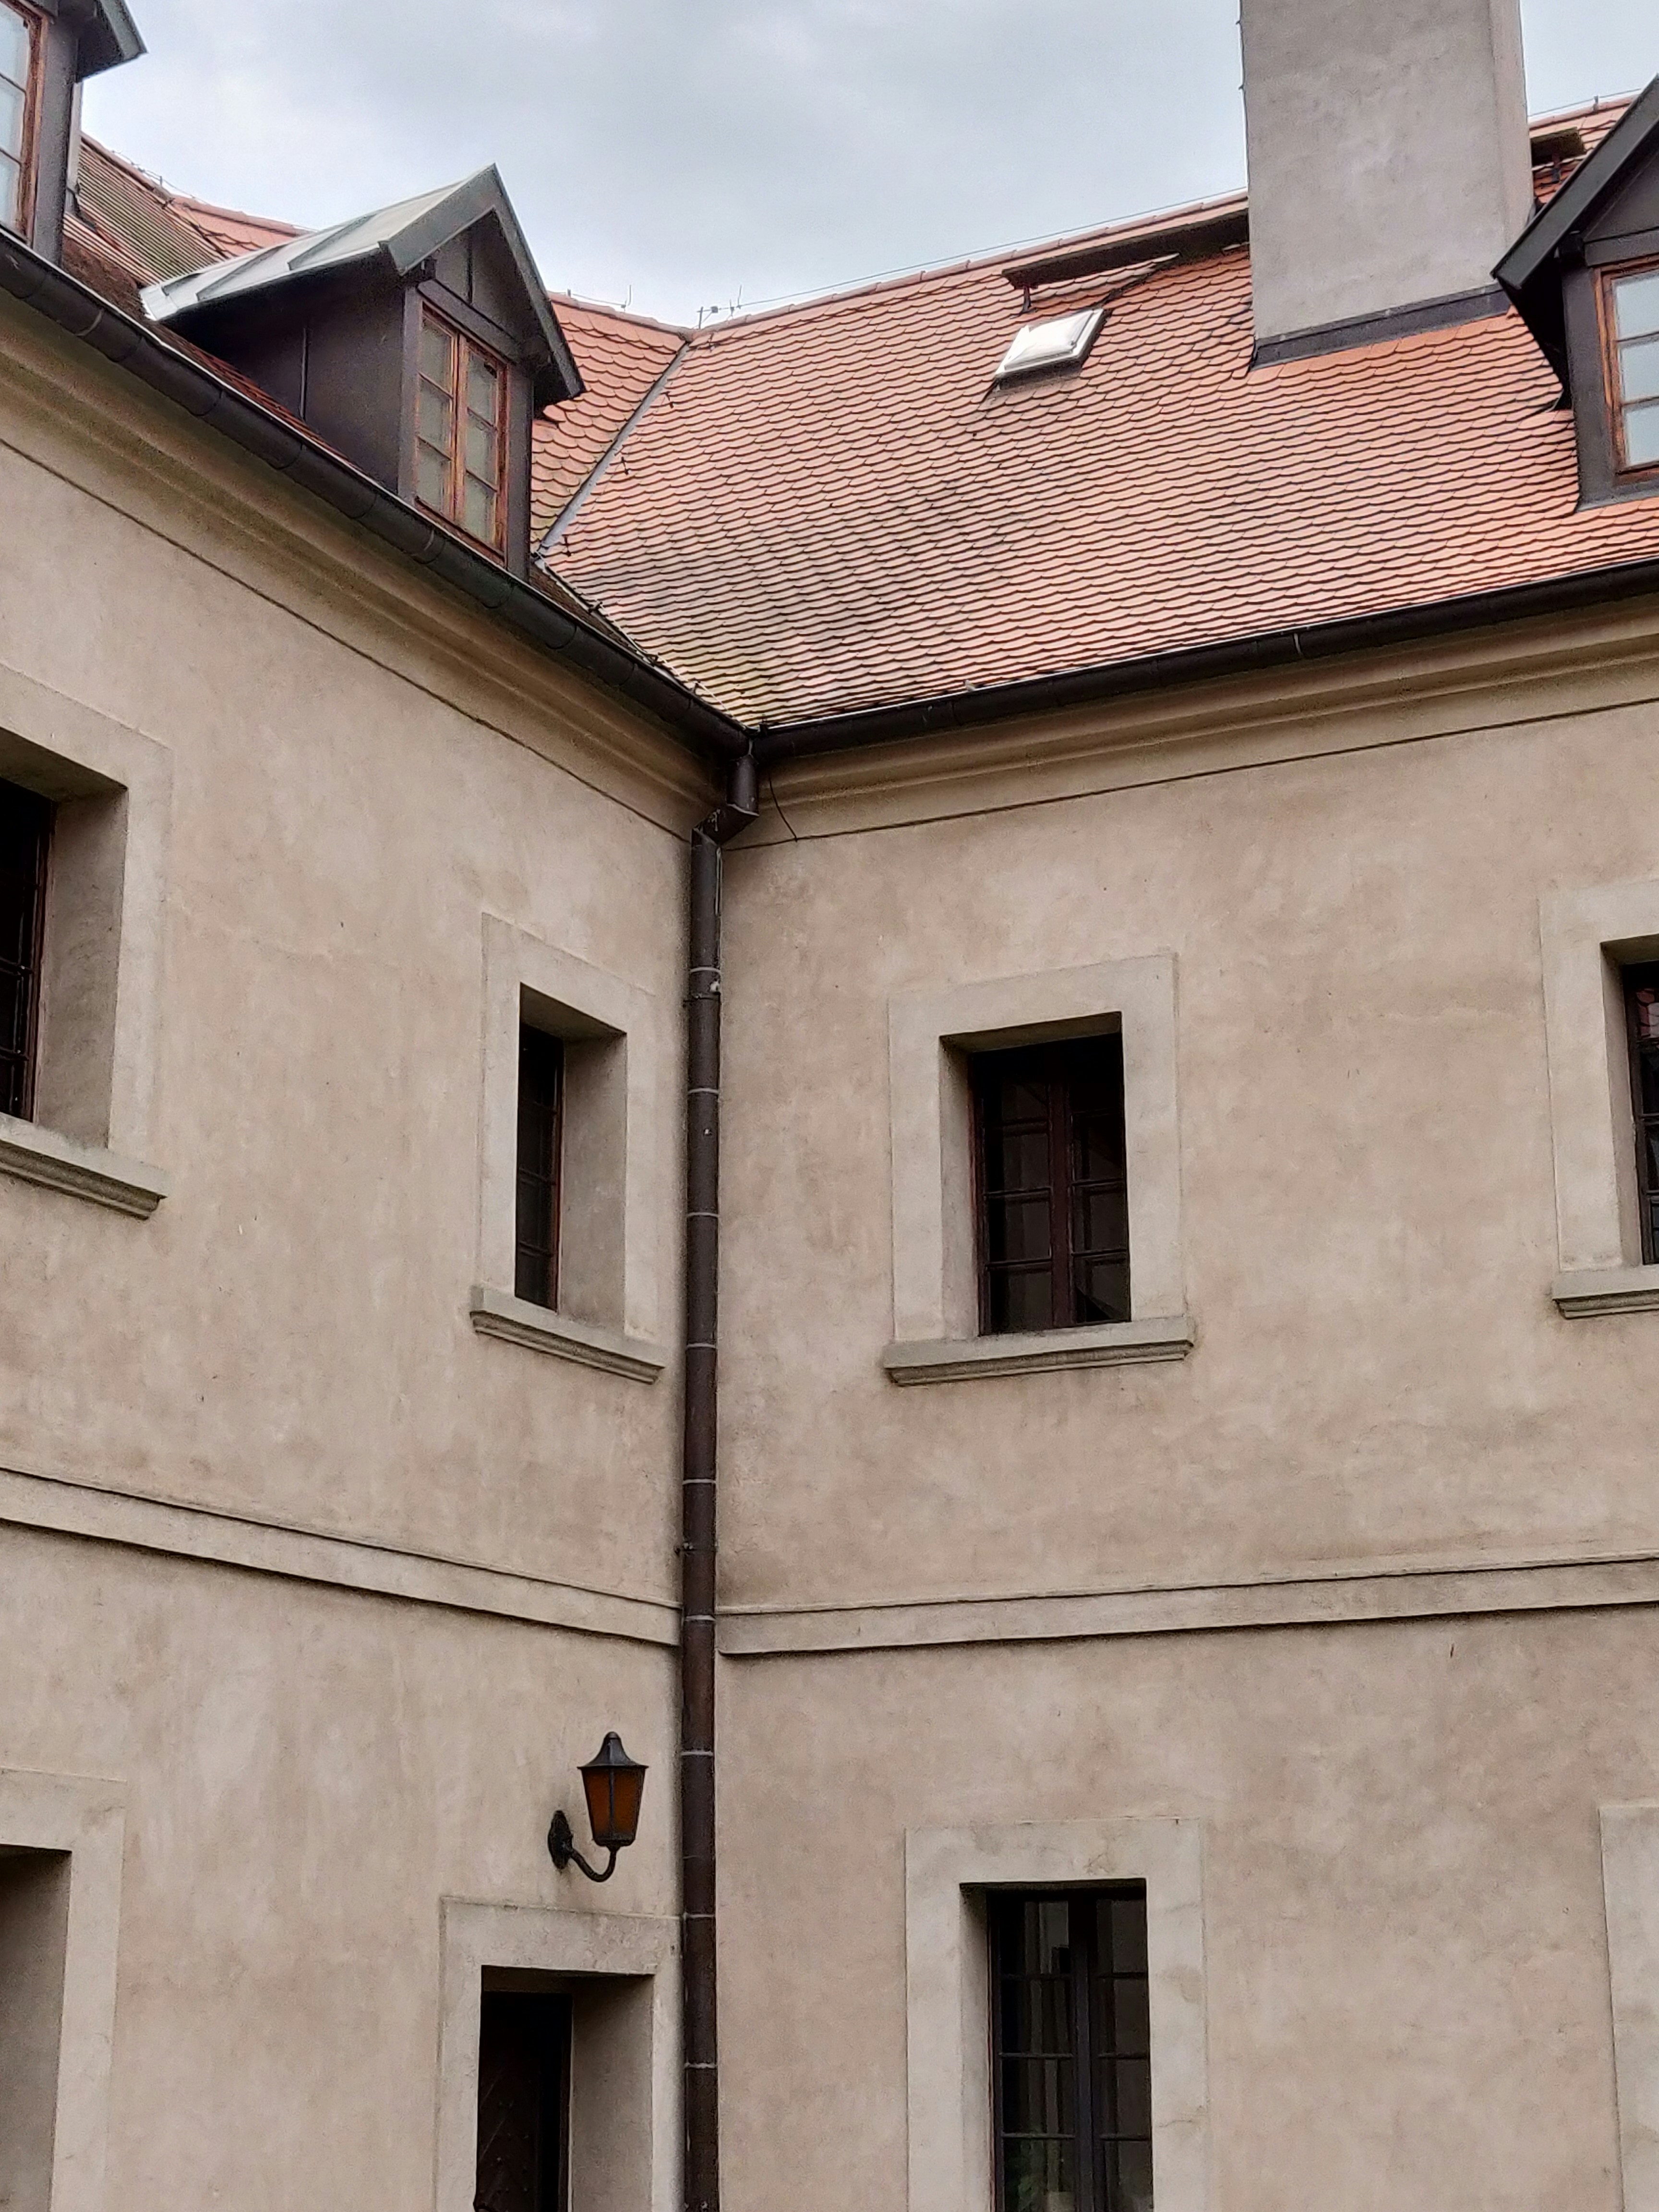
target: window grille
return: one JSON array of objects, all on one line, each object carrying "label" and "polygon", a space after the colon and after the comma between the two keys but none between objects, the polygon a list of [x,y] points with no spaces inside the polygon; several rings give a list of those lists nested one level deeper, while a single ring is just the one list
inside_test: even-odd
[{"label": "window grille", "polygon": [[27,1119],[33,1114],[46,866],[52,817],[50,803],[9,782],[0,781],[0,1112]]},{"label": "window grille", "polygon": [[559,1225],[564,1062],[562,1042],[526,1025],[520,1029],[517,1142],[515,1292],[520,1298],[552,1310],[557,1304]]}]

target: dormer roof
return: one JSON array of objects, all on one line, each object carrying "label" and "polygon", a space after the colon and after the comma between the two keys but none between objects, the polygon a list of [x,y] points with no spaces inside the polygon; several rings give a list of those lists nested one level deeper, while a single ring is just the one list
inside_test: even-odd
[{"label": "dormer roof", "polygon": [[88,0],[80,9],[66,5],[59,11],[76,23],[78,36],[76,76],[81,80],[139,58],[145,51],[143,41],[123,0]]},{"label": "dormer roof", "polygon": [[141,301],[149,319],[188,331],[206,311],[362,264],[379,264],[397,278],[410,278],[444,246],[485,222],[497,230],[522,288],[524,313],[542,342],[545,359],[537,368],[535,398],[538,407],[578,396],[583,389],[581,379],[497,171],[492,166],[462,181],[322,229],[301,234],[145,288]]},{"label": "dormer roof", "polygon": [[1562,265],[1582,258],[1582,240],[1598,216],[1639,166],[1659,153],[1659,77],[1656,77],[1547,203],[1542,206],[1494,271],[1497,281],[1516,305],[1546,355],[1565,382],[1566,343],[1561,285]]}]

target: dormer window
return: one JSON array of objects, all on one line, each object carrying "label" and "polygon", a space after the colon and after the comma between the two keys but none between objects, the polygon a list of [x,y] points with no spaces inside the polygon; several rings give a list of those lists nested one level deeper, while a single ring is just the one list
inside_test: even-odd
[{"label": "dormer window", "polygon": [[504,548],[507,365],[425,305],[422,309],[416,433],[416,493],[421,504],[496,554]]},{"label": "dormer window", "polygon": [[0,225],[18,234],[27,233],[29,211],[36,56],[40,26],[34,13],[13,4],[11,0],[0,0]]},{"label": "dormer window", "polygon": [[1607,334],[1610,401],[1615,425],[1618,465],[1622,474],[1659,470],[1659,263],[1638,271],[1611,272],[1603,278],[1603,312]]}]

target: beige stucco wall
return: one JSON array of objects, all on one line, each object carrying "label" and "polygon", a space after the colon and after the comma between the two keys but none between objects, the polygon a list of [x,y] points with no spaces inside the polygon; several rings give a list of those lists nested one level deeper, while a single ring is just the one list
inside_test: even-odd
[{"label": "beige stucco wall", "polygon": [[[123,1130],[167,1191],[147,1219],[0,1173],[0,1771],[26,1802],[35,1777],[100,1777],[125,1810],[125,1860],[108,1905],[116,1976],[106,2186],[82,2175],[78,2209],[434,2203],[443,1900],[637,1918],[663,1962],[652,2054],[629,2057],[629,2168],[603,2201],[643,2212],[672,2191],[678,1304],[684,830],[706,804],[699,771],[657,732],[7,302],[0,324],[0,696],[36,747],[87,743],[103,763],[159,762],[135,863],[159,936]],[[615,981],[616,1001],[650,1012],[653,1079],[628,1099],[651,1157],[626,1318],[668,1361],[659,1381],[605,1372],[475,1333],[468,1306],[479,1276],[486,919]],[[552,1869],[544,1839],[561,1803],[586,1840],[577,1768],[611,1727],[649,1767],[641,1838],[604,1891]],[[536,1926],[512,1957],[586,1954]],[[105,2108],[81,2039],[74,2094]],[[441,2212],[471,2202],[452,2172]]]},{"label": "beige stucco wall", "polygon": [[723,1977],[728,2212],[772,2212],[781,2172],[798,2212],[856,2203],[875,2212],[908,2212],[905,1832],[941,1826],[1183,1820],[1202,1827],[1212,2204],[1228,2212],[1271,2212],[1289,2203],[1376,2212],[1411,2203],[1486,2212],[1521,2206],[1616,2212],[1620,2202],[1598,1807],[1659,1791],[1658,1631],[1651,1611],[1511,1619],[732,1662],[725,1676]]}]

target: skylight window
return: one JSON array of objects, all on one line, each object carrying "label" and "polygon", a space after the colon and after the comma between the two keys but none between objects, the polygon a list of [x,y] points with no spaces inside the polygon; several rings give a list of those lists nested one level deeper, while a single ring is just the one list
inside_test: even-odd
[{"label": "skylight window", "polygon": [[1104,319],[1104,307],[1094,307],[1061,317],[1026,324],[1018,331],[995,372],[995,380],[1002,381],[1038,371],[1077,365],[1085,359]]}]

